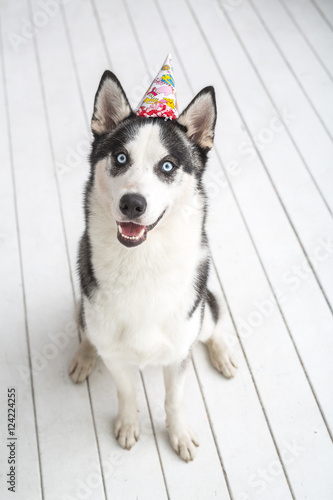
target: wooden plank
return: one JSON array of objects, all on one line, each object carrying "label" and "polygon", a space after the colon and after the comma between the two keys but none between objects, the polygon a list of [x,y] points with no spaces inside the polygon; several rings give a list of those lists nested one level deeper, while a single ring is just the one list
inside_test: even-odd
[{"label": "wooden plank", "polygon": [[[0,456],[0,498],[9,498],[12,494],[19,500],[24,500],[28,497],[41,499],[41,487],[33,394],[29,369],[29,351],[27,341],[24,302],[24,290],[21,273],[19,239],[16,217],[15,202],[15,193],[13,185],[9,135],[8,134],[9,126],[6,114],[6,100],[4,84],[6,77],[4,73],[2,50],[0,56],[1,77],[0,82],[0,106],[3,111],[0,116],[0,131],[2,144],[1,153],[0,184],[0,213],[2,214],[0,228],[0,313],[2,329],[0,337],[0,359],[1,371],[0,400],[1,414],[0,441],[2,449]],[[9,464],[8,460],[10,449],[6,447],[10,442],[8,428],[8,389],[15,388],[15,463]],[[7,489],[13,485],[8,484],[11,465],[15,468],[15,494]]]},{"label": "wooden plank", "polygon": [[312,48],[319,60],[332,78],[333,78],[333,61],[331,56],[333,49],[333,34],[329,27],[325,21],[310,2],[309,0],[280,0],[290,15],[301,32]]},{"label": "wooden plank", "polygon": [[195,432],[200,443],[195,460],[187,464],[177,457],[171,447],[165,423],[164,398],[164,386],[162,369],[154,367],[147,367],[144,371],[144,379],[154,423],[154,427],[167,482],[169,495],[174,500],[181,500],[188,491],[189,498],[198,499],[206,498],[229,499],[229,494],[209,424],[209,417],[205,409],[192,364],[190,363],[187,374],[184,395],[184,408],[189,424]]},{"label": "wooden plank", "polygon": [[[46,29],[38,30],[35,37],[38,49],[46,101],[48,119],[50,123],[52,152],[54,163],[54,171],[59,189],[59,193],[68,253],[70,258],[71,279],[75,288],[76,300],[79,296],[79,289],[76,271],[78,242],[83,232],[83,188],[89,173],[88,157],[90,149],[91,136],[85,118],[85,113],[81,102],[70,52],[62,19],[60,6],[48,24]],[[38,1],[31,0],[32,12],[38,13],[41,9]],[[61,100],[62,106],[58,105]]]},{"label": "wooden plank", "polygon": [[[327,373],[327,367],[331,366],[329,360],[333,352],[333,341],[331,333],[333,329],[332,316],[312,273],[304,275],[309,278],[303,286],[304,276],[300,278],[293,274],[295,269],[293,264],[304,262],[304,256],[298,241],[280,207],[274,191],[262,169],[254,169],[254,163],[250,163],[244,170],[244,180],[241,184],[230,177],[237,196],[273,287],[279,289],[283,294],[281,306],[316,394],[321,403],[332,433],[333,429],[333,393],[328,389],[333,376],[333,372]],[[259,68],[259,57],[267,66],[269,61],[276,69],[278,65],[274,56],[275,50],[253,15],[251,9],[247,7],[238,9],[236,25],[239,33],[244,39],[244,43],[250,52],[255,52],[255,61]],[[320,339],[315,349],[313,347],[313,334],[317,319],[321,317]],[[292,187],[297,186],[297,179],[289,175],[288,181]],[[280,76],[276,75],[276,79],[288,81],[288,76],[281,71]],[[330,253],[326,253],[327,260],[331,260],[329,270],[332,276],[333,264]],[[232,136],[222,142],[230,146],[233,140]],[[232,148],[229,156],[226,156],[226,163],[232,160]],[[281,144],[278,137],[273,140],[278,142],[276,155]],[[316,225],[313,221],[312,228],[316,235]],[[254,42],[252,33],[256,33],[255,37],[258,42]],[[299,94],[299,89],[294,86],[294,92]],[[293,276],[297,277],[296,282],[292,283]],[[292,81],[287,86],[293,88]],[[304,312],[304,303],[308,306]],[[251,25],[251,32],[246,28]],[[307,123],[312,123],[309,116]],[[237,140],[233,145],[237,147]],[[271,231],[272,224],[275,229]],[[301,112],[299,107],[297,113]]]},{"label": "wooden plank", "polygon": [[[333,132],[333,113],[332,108],[326,104],[333,101],[333,82],[327,74],[290,18],[279,2],[275,1],[267,3],[261,0],[252,0],[251,3],[264,26],[267,33],[274,41],[289,69],[296,78],[298,83],[307,95],[311,104],[313,103],[314,108],[322,121],[331,137]],[[291,89],[288,84],[284,86],[291,92],[298,94],[294,83]],[[281,63],[279,63],[280,74],[285,74],[286,72]],[[287,82],[291,79],[287,77],[284,81]],[[263,62],[259,65],[263,67]],[[305,136],[303,133],[301,139]],[[322,130],[320,135],[323,136]],[[302,150],[307,149],[302,147]]]},{"label": "wooden plank", "polygon": [[[92,474],[100,468],[88,395],[86,386],[74,387],[66,373],[71,355],[78,345],[77,331],[73,326],[73,297],[59,201],[49,140],[37,63],[34,52],[34,43],[30,38],[15,52],[7,36],[4,41],[5,64],[7,73],[7,87],[11,122],[10,126],[12,141],[24,278],[26,295],[27,317],[32,353],[33,372],[44,491],[44,499],[75,497],[82,488],[87,488]],[[29,15],[26,2],[18,1],[3,6],[3,19],[4,33],[22,33],[22,24]],[[91,498],[104,498],[103,487],[100,482],[91,490]],[[49,28],[56,17],[48,21]],[[85,461],[79,460],[84,455]]]},{"label": "wooden plank", "polygon": [[101,76],[105,70],[112,68],[112,62],[106,53],[98,22],[94,10],[94,3],[87,0],[81,1],[70,1],[63,10],[67,36],[72,50],[72,58],[74,58],[75,72],[78,83],[78,92],[80,92],[83,109],[86,119],[89,143],[91,137],[90,126],[90,122],[93,111],[93,99],[97,89]]},{"label": "wooden plank", "polygon": [[[287,331],[286,326],[276,306],[271,307],[272,312],[266,316],[258,312],[257,304],[262,304],[268,298],[274,304],[271,290],[268,286],[249,238],[240,238],[243,222],[240,216],[232,207],[231,196],[226,192],[212,203],[211,212],[219,213],[219,217],[210,231],[216,236],[212,240],[212,251],[226,294],[261,400],[267,418],[283,464],[286,471],[288,483],[295,498],[315,497],[320,488],[320,495],[329,497],[333,484],[330,470],[333,459],[332,443],[317,407],[316,403]],[[265,498],[268,490],[278,498],[285,498],[284,494],[276,494],[277,479],[282,479],[282,469],[277,461],[271,460],[262,463],[260,468],[254,468],[246,481],[246,494],[262,492]],[[269,471],[264,480],[262,470]],[[238,426],[244,425],[243,414]],[[274,475],[275,470],[278,476],[269,484]]]},{"label": "wooden plank", "polygon": [[[332,190],[328,187],[333,184],[333,176],[331,165],[333,154],[333,145],[331,137],[323,126],[320,120],[300,90],[297,83],[255,14],[247,2],[244,2],[237,11],[237,16],[232,12],[226,15],[232,22],[238,38],[243,44],[243,49],[247,54],[264,87],[264,91],[260,97],[270,105],[272,113],[279,111],[283,118],[284,110],[288,110],[291,117],[286,124],[286,129],[305,164],[310,171],[332,212],[333,202]],[[272,137],[266,138],[267,131],[258,130],[259,148],[265,153],[263,146],[273,141]],[[221,20],[224,16],[220,10]],[[323,103],[327,108],[327,102]],[[317,161],[320,154],[320,162]],[[285,82],[282,86],[281,81]]]},{"label": "wooden plank", "polygon": [[104,1],[96,3],[97,13],[101,28],[112,66],[112,68],[116,73],[118,78],[124,85],[127,90],[127,96],[132,106],[135,107],[140,99],[142,87],[143,89],[143,94],[160,67],[153,67],[149,74],[144,67],[139,47],[126,13],[123,3],[117,0],[111,3]]},{"label": "wooden plank", "polygon": [[333,5],[331,1],[329,0],[314,0],[313,3],[315,7],[319,10],[324,19],[329,25],[333,30]]},{"label": "wooden plank", "polygon": [[[72,1],[66,6],[64,14],[68,25],[68,33],[71,38],[67,38],[61,15],[57,16],[47,30],[39,33],[37,41],[50,124],[51,138],[57,162],[66,161],[66,151],[70,149],[78,152],[76,145],[86,137],[83,132],[88,128],[86,117],[92,111],[94,95],[99,82],[101,67],[104,71],[103,48],[99,58],[100,37],[89,2],[78,2]],[[97,434],[99,443],[106,495],[111,497],[135,499],[137,495],[147,497],[152,487],[160,499],[165,497],[165,487],[155,443],[153,439],[141,444],[130,453],[119,446],[113,435],[113,423],[117,406],[117,395],[104,367],[101,367],[89,382]],[[87,158],[85,157],[84,167],[72,169],[59,177],[66,233],[71,255],[76,255],[77,246],[82,229],[82,196],[83,184],[88,174]],[[80,99],[80,93],[84,87],[77,86],[85,76],[82,64],[86,65],[86,61],[82,57],[82,53],[87,54],[92,49],[96,54],[89,67],[89,72],[95,77],[95,86],[90,96],[90,102]],[[142,412],[146,415],[148,411],[143,396],[142,384],[140,380],[138,389],[142,406]],[[68,41],[72,42],[75,58],[80,45],[79,58],[73,60],[68,49]],[[86,33],[94,34],[96,45],[87,37]],[[59,106],[59,98],[53,96],[61,96],[63,105]],[[75,260],[71,269],[75,277]],[[67,355],[74,356],[74,350],[70,350]],[[80,391],[79,387],[73,385],[73,390]],[[151,480],[147,481],[147,473],[151,474]],[[77,452],[79,457],[82,451],[79,446]],[[76,27],[72,31],[72,19]],[[66,131],[70,120],[70,131]],[[79,23],[81,30],[76,29]],[[36,9],[38,2],[33,4]],[[98,474],[97,468],[93,473]],[[75,68],[79,73],[75,74]]]},{"label": "wooden plank", "polygon": [[[295,230],[318,279],[326,294],[332,307],[333,301],[332,259],[327,259],[319,265],[316,257],[318,244],[322,238],[330,238],[333,233],[332,217],[314,185],[310,176],[305,168],[301,157],[283,126],[280,132],[273,131],[277,110],[282,114],[289,114],[287,121],[293,120],[297,122],[297,114],[290,116],[293,112],[292,101],[286,101],[284,106],[273,106],[270,98],[258,77],[258,71],[262,71],[261,66],[257,70],[252,67],[244,51],[244,47],[235,36],[223,13],[216,15],[216,9],[207,10],[201,21],[205,30],[207,26],[207,19],[212,19],[214,29],[207,32],[213,57],[222,70],[233,96],[234,101],[257,146],[262,159],[265,163],[266,169],[276,189],[290,222]],[[237,152],[250,164],[254,156],[254,141],[249,144],[245,142],[240,144]],[[326,164],[325,183],[331,183],[331,171]],[[240,18],[246,5],[242,4],[237,11]],[[316,149],[318,156],[322,154],[320,141]],[[258,48],[265,56],[266,50],[262,43]],[[231,49],[233,56],[232,60],[227,55]],[[250,43],[249,50],[255,51]],[[276,85],[270,81],[271,86]],[[251,96],[249,101],[249,91]],[[321,141],[321,137],[316,140]]]},{"label": "wooden plank", "polygon": [[139,414],[139,419],[141,431],[138,443],[129,451],[121,448],[114,436],[113,429],[117,414],[117,391],[111,375],[100,359],[90,378],[90,385],[92,389],[92,398],[99,438],[106,490],[109,498],[122,498],[132,500],[149,498],[152,493],[163,500],[168,498],[164,482],[163,475],[156,449],[150,416],[141,378],[138,371],[134,371],[134,376]]},{"label": "wooden plank", "polygon": [[[249,364],[241,347],[228,309],[225,306],[223,328],[224,334],[236,355],[239,368],[236,377],[231,381],[223,379],[219,373],[212,368],[205,346],[201,345],[197,346],[193,355],[197,372],[208,409],[211,423],[220,449],[234,498],[254,498],[260,491],[264,491],[265,498],[291,498],[291,494],[282,469],[280,458],[277,453],[270,429],[266,420],[266,416],[261,407],[261,403]],[[262,471],[269,471],[267,476],[272,476],[271,472],[275,467],[280,471],[274,478],[270,477],[271,482],[269,486],[260,480]],[[210,289],[221,291],[214,273],[209,282]],[[214,233],[210,231],[210,241],[214,240]],[[211,209],[211,219],[214,219],[215,210]]]},{"label": "wooden plank", "polygon": [[[332,460],[331,441],[321,417],[281,315],[276,307],[272,314],[253,330],[243,342],[273,432],[293,489],[300,497],[310,491],[314,497],[318,481],[323,493],[326,497],[332,486],[328,468],[324,471],[322,462],[314,471],[312,460],[313,453],[318,457],[323,453],[328,460]],[[241,335],[246,336],[244,322],[253,311],[253,302],[269,296],[270,290],[260,265],[251,245],[251,239],[240,238],[242,222],[239,215],[233,210],[227,191],[223,191],[223,196],[218,196],[213,200],[219,217],[215,222],[214,238],[212,248],[231,308]],[[171,1],[170,8],[164,14],[181,58],[191,81],[200,87],[204,84],[208,75],[219,90],[218,99],[218,108],[224,110],[224,127],[236,135],[241,128],[239,122],[236,129],[232,129],[235,118],[231,105],[215,67],[210,53],[201,44],[201,34],[183,2],[177,2],[178,19],[171,15],[176,6]],[[215,46],[222,52],[222,43],[218,39],[214,20],[215,12],[206,8],[206,15],[200,5],[194,4],[204,31],[215,37]],[[300,443],[306,438],[306,451],[290,466],[284,452],[286,441],[292,437]],[[238,61],[230,40],[224,42],[229,51],[228,59],[238,66]],[[196,40],[196,51],[192,50],[190,41],[182,37],[183,31],[192,33],[192,38]],[[216,142],[218,148],[224,138],[217,131]],[[304,483],[300,479],[305,467],[307,477]],[[302,420],[303,411],[307,411],[308,421]],[[289,384],[288,373],[293,377],[293,387]],[[320,436],[314,435],[318,425],[321,429]],[[243,174],[236,180],[243,183]],[[249,82],[247,73],[244,81]],[[224,28],[219,26],[219,33]],[[283,406],[277,401],[284,401]],[[205,26],[208,17],[209,23]]]},{"label": "wooden plank", "polygon": [[[232,382],[226,381],[208,365],[204,349],[199,349],[193,353],[200,381],[204,389],[204,395],[215,436],[227,475],[232,493],[236,499],[246,494],[252,495],[256,488],[247,481],[261,468],[279,460],[268,428],[247,366],[232,327],[226,318],[226,333],[230,333],[231,340],[235,347],[240,367],[239,372]],[[132,4],[130,10],[143,51],[146,55],[148,65],[152,65],[161,56],[161,52],[171,51],[174,56],[174,63],[180,107],[184,108],[194,95],[194,90],[190,88],[189,82],[196,82],[196,78],[188,77],[184,72],[176,50],[184,50],[185,40],[179,35],[178,43],[174,44],[163,25],[153,2],[149,2],[146,7],[150,14],[150,24],[158,28],[147,30],[145,26],[145,10],[141,9],[140,4]],[[213,198],[217,196],[223,196],[228,187],[222,178],[222,186],[216,184],[216,179],[221,180],[221,173],[218,167],[211,176],[212,163],[217,161],[215,155],[212,155],[206,178],[207,188]],[[265,492],[267,498],[275,498],[279,495],[288,498],[288,487],[282,474],[270,490]],[[211,84],[211,72],[201,72],[203,81],[196,85],[195,91],[199,91],[202,86]],[[251,433],[239,431],[239,427],[246,428],[251,428]],[[212,210],[211,213],[213,220],[218,212]],[[159,44],[154,43],[158,30]],[[213,240],[215,227],[209,232]],[[245,420],[239,419],[240,414]],[[169,23],[174,24],[170,18]],[[237,210],[234,204],[233,210]]]}]

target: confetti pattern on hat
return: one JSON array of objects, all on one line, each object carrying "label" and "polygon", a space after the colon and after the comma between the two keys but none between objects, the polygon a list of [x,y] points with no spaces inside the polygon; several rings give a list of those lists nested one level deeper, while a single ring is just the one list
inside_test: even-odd
[{"label": "confetti pattern on hat", "polygon": [[145,117],[161,117],[169,119],[176,120],[179,115],[172,62],[170,53],[166,59],[157,75],[151,84],[135,112],[138,116]]}]

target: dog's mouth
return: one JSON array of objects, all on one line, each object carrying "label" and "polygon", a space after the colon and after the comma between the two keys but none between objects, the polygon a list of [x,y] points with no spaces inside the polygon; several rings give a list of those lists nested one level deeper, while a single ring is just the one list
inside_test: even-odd
[{"label": "dog's mouth", "polygon": [[164,215],[165,211],[164,211],[153,224],[147,226],[134,223],[134,222],[117,222],[117,238],[124,246],[129,247],[134,247],[139,245],[144,242],[147,238],[147,233],[154,228]]}]

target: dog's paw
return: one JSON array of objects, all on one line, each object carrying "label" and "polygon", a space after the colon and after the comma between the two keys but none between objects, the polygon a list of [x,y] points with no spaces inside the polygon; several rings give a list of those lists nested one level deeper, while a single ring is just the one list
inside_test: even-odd
[{"label": "dog's paw", "polygon": [[130,419],[122,417],[118,415],[115,425],[115,429],[114,430],[116,439],[117,439],[120,446],[125,449],[129,450],[135,445],[139,438],[140,433],[140,429],[138,419]]},{"label": "dog's paw", "polygon": [[181,458],[188,463],[189,461],[193,461],[196,455],[196,449],[199,445],[198,440],[195,434],[191,428],[185,425],[181,425],[176,428],[169,428],[169,432],[170,440],[172,447]]},{"label": "dog's paw", "polygon": [[69,368],[69,373],[74,383],[80,383],[84,382],[91,373],[94,367],[96,356],[94,351],[82,350],[79,349],[72,361]]},{"label": "dog's paw", "polygon": [[233,378],[235,375],[238,367],[235,356],[227,345],[223,343],[214,342],[209,345],[209,349],[210,359],[213,366],[227,378]]}]

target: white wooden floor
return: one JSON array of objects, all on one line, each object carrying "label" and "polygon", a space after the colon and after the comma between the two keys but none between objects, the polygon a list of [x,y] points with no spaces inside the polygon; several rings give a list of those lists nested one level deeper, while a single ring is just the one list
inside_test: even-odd
[{"label": "white wooden floor", "polygon": [[[325,0],[109,0],[1,0],[1,33],[0,134],[1,138],[0,203],[1,332],[0,341],[0,498],[22,500],[140,499],[329,500],[333,499],[333,218],[333,1]],[[186,407],[189,419],[200,438],[199,454],[192,464],[184,464],[171,450],[164,424],[162,374],[150,368],[136,376],[142,434],[137,446],[129,452],[120,449],[111,431],[117,410],[115,386],[101,362],[86,385],[74,386],[66,373],[79,341],[74,321],[74,305],[79,296],[75,270],[77,245],[83,227],[82,190],[88,175],[89,127],[94,95],[102,72],[108,67],[118,75],[132,104],[136,105],[169,51],[173,54],[180,108],[184,107],[203,86],[215,85],[219,112],[215,144],[205,182],[211,199],[209,230],[211,247],[219,282],[227,302],[227,334],[239,360],[239,373],[233,381],[224,380],[210,365],[203,345],[195,349],[186,387]],[[7,490],[8,457],[7,388],[16,388],[16,494]]]}]

